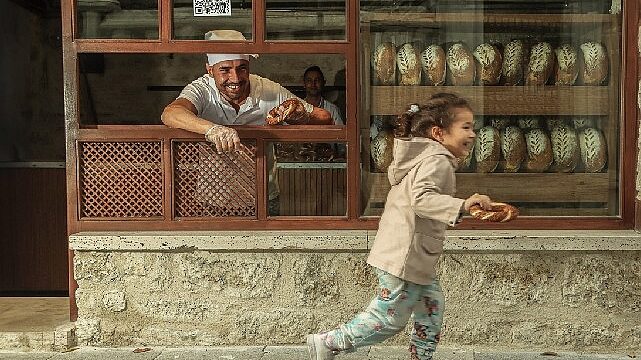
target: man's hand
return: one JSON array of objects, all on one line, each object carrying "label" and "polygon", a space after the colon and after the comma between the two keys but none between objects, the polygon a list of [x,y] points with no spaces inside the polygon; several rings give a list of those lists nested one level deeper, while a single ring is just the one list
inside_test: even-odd
[{"label": "man's hand", "polygon": [[299,99],[291,98],[286,100],[278,106],[269,111],[266,121],[268,125],[276,125],[285,122],[292,125],[303,125],[309,123],[309,114],[306,110],[304,104]]},{"label": "man's hand", "polygon": [[477,193],[476,193],[471,196],[465,200],[464,205],[464,207],[465,211],[469,212],[471,206],[475,204],[479,204],[484,210],[489,210],[492,208],[491,204],[492,202],[490,198],[486,195],[481,195]]},{"label": "man's hand", "polygon": [[233,151],[240,149],[240,139],[236,130],[231,128],[220,125],[213,125],[205,134],[205,138],[210,142],[214,144],[218,153]]}]

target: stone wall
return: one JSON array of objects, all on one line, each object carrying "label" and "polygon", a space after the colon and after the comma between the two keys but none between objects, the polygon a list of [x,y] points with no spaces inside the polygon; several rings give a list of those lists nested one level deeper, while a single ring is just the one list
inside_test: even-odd
[{"label": "stone wall", "polygon": [[[101,346],[154,345],[274,345],[303,343],[306,333],[329,329],[349,319],[367,304],[374,294],[376,282],[365,260],[371,233],[363,231],[361,235],[341,238],[340,232],[330,236],[340,246],[333,246],[312,232],[258,237],[245,236],[248,242],[239,241],[234,235],[202,235],[200,241],[178,241],[180,235],[111,236],[102,240],[83,234],[71,236],[75,248],[74,269],[78,287],[76,294],[78,308],[77,335],[81,343]],[[633,232],[624,232],[623,238],[599,234],[581,245],[579,236],[554,237],[511,235],[496,239],[457,232],[450,238],[438,269],[446,298],[446,311],[443,344],[450,346],[470,345],[497,348],[609,352],[641,350],[641,275],[638,271],[641,255],[638,238]],[[409,328],[405,332],[389,340],[386,345],[406,344]],[[230,250],[234,245],[245,250]]]}]

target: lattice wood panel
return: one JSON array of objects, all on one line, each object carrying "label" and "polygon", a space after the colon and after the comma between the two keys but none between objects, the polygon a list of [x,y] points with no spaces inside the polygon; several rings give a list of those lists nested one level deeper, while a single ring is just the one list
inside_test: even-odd
[{"label": "lattice wood panel", "polygon": [[256,147],[255,142],[243,142],[240,151],[218,154],[212,144],[204,142],[173,142],[174,158],[174,217],[256,217]]},{"label": "lattice wood panel", "polygon": [[80,218],[140,218],[159,217],[163,216],[163,182],[162,159],[162,143],[158,141],[154,142],[79,142],[79,164]]}]

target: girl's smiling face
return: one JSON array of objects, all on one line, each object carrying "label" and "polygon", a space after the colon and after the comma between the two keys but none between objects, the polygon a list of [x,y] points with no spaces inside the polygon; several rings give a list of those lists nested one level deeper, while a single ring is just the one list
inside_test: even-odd
[{"label": "girl's smiling face", "polygon": [[473,145],[476,136],[473,129],[473,114],[468,108],[452,108],[453,121],[448,128],[444,128],[436,127],[432,128],[433,133],[432,134],[434,139],[438,141],[452,153],[456,157],[460,159],[465,158],[469,153]]}]

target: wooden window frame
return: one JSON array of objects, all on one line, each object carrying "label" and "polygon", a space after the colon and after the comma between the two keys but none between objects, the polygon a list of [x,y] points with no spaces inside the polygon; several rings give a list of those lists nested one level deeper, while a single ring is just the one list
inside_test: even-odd
[{"label": "wooden window frame", "polygon": [[[266,40],[265,17],[267,0],[252,0],[253,16],[252,41],[224,44],[202,41],[172,39],[172,0],[158,0],[159,39],[80,39],[75,37],[76,25],[76,1],[62,0],[62,34],[66,133],[68,234],[87,231],[160,230],[251,230],[326,229],[377,229],[378,217],[361,217],[360,193],[361,189],[359,129],[360,62],[370,60],[360,57],[359,0],[346,0],[346,39],[331,41],[286,41]],[[205,220],[175,221],[171,211],[171,171],[165,171],[164,201],[165,215],[159,220],[98,221],[94,220],[78,220],[78,173],[77,142],[87,140],[162,140],[164,159],[170,158],[172,139],[199,139],[192,133],[163,126],[104,126],[82,127],[79,121],[79,55],[89,53],[193,53],[220,52],[229,53],[292,54],[310,54],[325,53],[342,55],[346,62],[346,125],[313,129],[295,126],[276,128],[244,126],[239,128],[240,137],[253,137],[259,142],[283,139],[307,141],[343,141],[348,143],[347,166],[347,216],[328,217],[312,216],[267,218],[263,209],[256,220],[209,219]],[[506,224],[489,224],[467,219],[457,228],[467,229],[632,229],[640,216],[635,214],[635,181],[637,150],[637,85],[638,73],[637,34],[639,11],[638,1],[630,0],[623,3],[622,37],[621,110],[622,122],[620,132],[620,171],[619,188],[621,203],[621,217],[571,217],[560,219],[552,217],[525,217]],[[264,173],[264,161],[259,158],[257,172]],[[264,192],[264,180],[257,183],[257,192]],[[264,208],[266,201],[263,194],[258,206]],[[171,170],[171,164],[164,164],[165,168]]]}]

